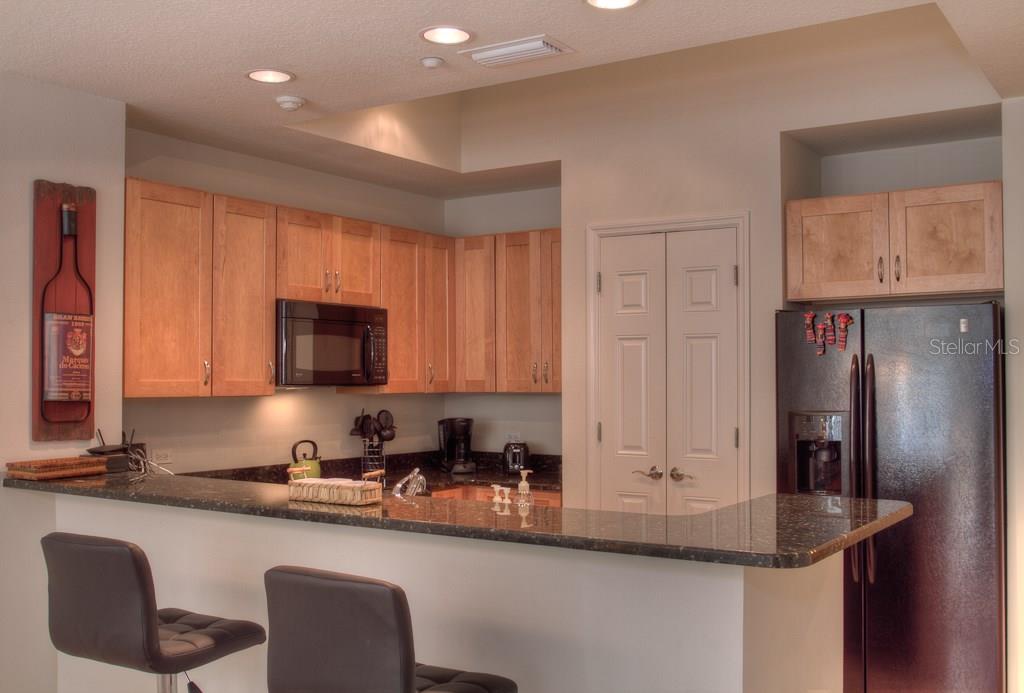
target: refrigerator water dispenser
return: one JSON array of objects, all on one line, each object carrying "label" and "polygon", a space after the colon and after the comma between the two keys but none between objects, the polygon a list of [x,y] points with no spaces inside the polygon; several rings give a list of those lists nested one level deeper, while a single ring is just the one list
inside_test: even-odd
[{"label": "refrigerator water dispenser", "polygon": [[790,471],[791,478],[795,477],[795,491],[799,493],[812,493],[828,495],[842,495],[844,490],[843,480],[848,462],[844,457],[849,455],[849,451],[844,449],[843,443],[846,412],[790,412],[791,451],[793,467]]}]

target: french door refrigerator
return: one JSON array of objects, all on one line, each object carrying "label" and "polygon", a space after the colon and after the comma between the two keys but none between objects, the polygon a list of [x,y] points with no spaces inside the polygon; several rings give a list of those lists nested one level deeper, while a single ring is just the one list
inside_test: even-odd
[{"label": "french door refrigerator", "polygon": [[778,491],[801,492],[906,500],[914,505],[913,517],[844,552],[844,688],[845,692],[1002,692],[1004,679],[1004,547],[1003,354],[1012,345],[1003,343],[999,305],[985,304],[875,308],[812,308],[811,333],[830,310],[835,333],[840,313],[853,319],[846,329],[846,349],[826,343],[823,355],[807,338],[807,319],[801,311],[781,311],[776,314]]}]

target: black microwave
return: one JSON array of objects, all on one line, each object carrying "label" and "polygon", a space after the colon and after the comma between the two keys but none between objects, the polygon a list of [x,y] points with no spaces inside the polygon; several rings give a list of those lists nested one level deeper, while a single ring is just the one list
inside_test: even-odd
[{"label": "black microwave", "polygon": [[277,384],[281,386],[338,386],[379,385],[387,383],[387,311],[383,308],[277,300]]}]

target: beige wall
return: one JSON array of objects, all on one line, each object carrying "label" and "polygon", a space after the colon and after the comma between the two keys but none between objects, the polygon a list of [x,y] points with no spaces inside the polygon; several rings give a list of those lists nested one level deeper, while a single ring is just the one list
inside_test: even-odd
[{"label": "beige wall", "polygon": [[450,235],[467,236],[508,231],[558,227],[561,222],[561,189],[556,187],[451,199],[445,200],[445,232]]},{"label": "beige wall", "polygon": [[563,446],[566,499],[571,505],[582,502],[585,489],[585,444],[592,431],[586,424],[585,391],[586,293],[593,284],[585,274],[585,232],[589,223],[751,211],[751,291],[752,492],[758,494],[774,491],[774,383],[773,310],[782,306],[780,131],[998,102],[998,98],[934,6],[913,9],[477,90],[464,95],[463,169],[485,169],[534,161],[562,160],[564,386],[563,391]]},{"label": "beige wall", "polygon": [[1002,144],[1000,136],[828,156],[821,158],[821,195],[856,194],[1000,179],[1002,175]]},{"label": "beige wall", "polygon": [[[1024,688],[1024,570],[1024,436],[1020,424],[1024,408],[1024,356],[1007,356],[1006,369],[1007,474],[1008,643],[1009,691],[1018,691]],[[1024,256],[1024,97],[1003,102],[1004,254],[1006,259],[1005,286],[1005,324],[1007,337],[1020,338],[1024,329],[1024,277],[1020,269],[1020,261]]]},{"label": "beige wall", "polygon": [[[32,183],[37,178],[92,187],[97,190],[96,377],[96,425],[117,438],[121,429],[121,403],[122,245],[125,105],[118,102],[0,73],[0,231],[4,243],[0,259],[0,300],[3,306],[4,328],[0,330],[0,379],[4,384],[4,395],[0,400],[0,438],[3,461],[76,454],[89,444],[82,441],[36,443],[31,441],[31,355],[32,275]],[[55,505],[52,496],[0,489],[0,553],[4,558],[0,578],[0,613],[5,626],[0,632],[0,689],[43,692],[56,690],[56,657],[47,635],[45,573],[37,538],[55,527]]]}]

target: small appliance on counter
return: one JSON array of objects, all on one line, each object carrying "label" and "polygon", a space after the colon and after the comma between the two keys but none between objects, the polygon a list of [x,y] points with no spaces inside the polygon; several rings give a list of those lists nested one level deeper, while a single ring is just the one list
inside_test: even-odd
[{"label": "small appliance on counter", "polygon": [[471,441],[473,422],[472,418],[447,418],[438,421],[438,427],[439,447],[442,454],[441,465],[444,471],[456,474],[471,474],[476,472],[476,464],[472,459]]},{"label": "small appliance on counter", "polygon": [[529,467],[529,460],[530,454],[528,445],[517,438],[519,436],[510,436],[509,442],[506,443],[503,452],[503,457],[504,467],[506,474],[512,475],[516,474]]},{"label": "small appliance on counter", "polygon": [[[293,445],[292,450],[292,462],[288,468],[288,472],[290,479],[294,480],[298,479],[315,478],[321,477],[321,459],[318,454],[318,447],[315,441],[309,440],[300,440]],[[304,451],[300,460],[299,455],[299,447],[307,443],[312,449],[311,456]]]}]

